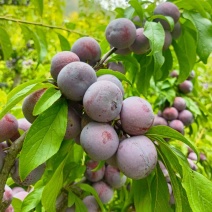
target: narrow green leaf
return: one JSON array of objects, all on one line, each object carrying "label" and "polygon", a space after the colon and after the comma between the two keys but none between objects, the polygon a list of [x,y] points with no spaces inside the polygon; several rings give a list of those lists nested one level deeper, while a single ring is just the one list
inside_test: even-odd
[{"label": "narrow green leaf", "polygon": [[87,209],[85,205],[81,199],[79,197],[75,196],[75,211],[78,212],[82,212],[87,211]]},{"label": "narrow green leaf", "polygon": [[93,187],[88,184],[85,184],[81,183],[76,185],[80,186],[78,187],[85,191],[90,193],[94,196],[100,207],[102,212],[106,211],[105,210],[101,200],[100,199],[96,191]]},{"label": "narrow green leaf", "polygon": [[196,28],[197,30],[197,53],[202,61],[206,64],[207,62],[207,60],[212,51],[212,44],[211,40],[212,34],[212,23],[210,20],[203,17],[198,13],[190,11],[188,13],[188,11],[184,13],[183,14],[184,18],[185,18],[191,21]]},{"label": "narrow green leaf", "polygon": [[150,86],[150,80],[154,72],[154,61],[152,57],[153,56],[150,56],[142,55],[139,62],[140,62],[140,70],[138,74],[137,73],[136,84],[137,88],[139,92],[143,94],[145,97],[147,94],[148,90]]},{"label": "narrow green leaf", "polygon": [[174,27],[174,23],[175,25],[173,18],[169,16],[158,15],[155,15],[151,16],[150,20],[159,19],[165,20],[165,21],[169,23],[170,29],[170,31],[172,31]]},{"label": "narrow green leaf", "polygon": [[71,207],[75,202],[75,196],[76,196],[71,190],[68,194],[68,207]]},{"label": "narrow green leaf", "polygon": [[52,87],[48,89],[43,93],[43,94],[36,104],[34,108],[33,115],[36,116],[41,113],[47,109],[55,102],[60,98],[62,94],[61,94],[60,90],[56,90],[56,89]]},{"label": "narrow green leaf", "polygon": [[97,77],[105,74],[110,74],[116,76],[119,80],[123,81],[122,80],[127,82],[131,85],[132,83],[127,79],[125,75],[117,71],[115,71],[108,69],[101,69],[96,72]]},{"label": "narrow green leaf", "polygon": [[141,21],[143,20],[144,12],[141,4],[136,0],[130,0],[129,3],[134,9],[139,17]]},{"label": "narrow green leaf", "polygon": [[22,201],[20,199],[13,197],[12,201],[12,205],[14,209],[15,212],[21,212]]},{"label": "narrow green leaf", "polygon": [[146,21],[144,28],[144,35],[149,39],[151,48],[151,53],[150,51],[149,55],[153,55],[153,54],[163,50],[162,49],[164,44],[165,34],[164,30],[161,24],[159,23],[154,22],[150,22]]},{"label": "narrow green leaf", "polygon": [[38,166],[46,161],[56,153],[59,149],[64,136],[66,130],[67,120],[67,103],[65,99],[61,99],[56,102],[49,108],[37,117],[37,118],[33,123],[29,131],[26,136],[20,156],[20,176],[22,180],[34,169]]},{"label": "narrow green leaf", "polygon": [[163,57],[162,51],[158,52],[153,54],[154,62],[154,77],[155,81],[157,81],[162,77],[162,73],[161,70],[160,70],[165,60],[164,55]]},{"label": "narrow green leaf", "polygon": [[38,205],[41,200],[41,198],[44,187],[40,188],[37,188],[28,194],[27,196],[24,200],[22,204],[21,211],[24,212],[28,212],[33,209]]},{"label": "narrow green leaf", "polygon": [[196,61],[196,42],[193,37],[193,36],[187,29],[183,30],[183,33],[178,40],[178,42],[177,43],[174,39],[172,43],[172,44],[178,60],[180,69],[180,73],[178,77],[178,83],[182,82],[185,80],[186,80]]},{"label": "narrow green leaf", "polygon": [[98,164],[99,165],[95,168],[91,170],[94,172],[95,172],[99,170],[105,165],[105,161],[100,161]]},{"label": "narrow green leaf", "polygon": [[196,149],[193,144],[180,133],[177,131],[167,126],[157,125],[159,126],[155,126],[151,128],[150,129],[146,134],[146,136],[157,136],[163,138],[171,138],[176,139],[180,141],[181,141],[186,144],[194,150],[197,155],[199,155]]},{"label": "narrow green leaf", "polygon": [[4,56],[4,60],[9,59],[10,56],[13,50],[12,49],[12,45],[10,39],[10,37],[6,30],[4,28],[0,27],[0,43]]},{"label": "narrow green leaf", "polygon": [[70,51],[71,47],[69,41],[62,35],[58,33],[57,34],[60,41],[61,50],[64,51]]},{"label": "narrow green leaf", "polygon": [[63,185],[63,171],[64,167],[67,157],[61,162],[61,163],[56,170],[53,175],[44,188],[42,195],[42,203],[46,211],[56,212],[56,208],[55,208],[57,196],[58,196]]},{"label": "narrow green leaf", "polygon": [[136,212],[137,211],[152,211],[152,207],[151,206],[152,200],[151,196],[150,187],[149,176],[143,179],[137,180],[133,180],[132,183],[132,188],[134,203]]},{"label": "narrow green leaf", "polygon": [[184,176],[182,182],[182,184],[186,192],[188,200],[189,200],[190,206],[192,209],[192,211],[199,211],[210,212],[212,207],[212,182],[208,180],[208,179],[199,173],[191,170],[188,170],[186,166],[183,166],[184,172]]},{"label": "narrow green leaf", "polygon": [[0,119],[11,109],[19,102],[25,98],[25,97],[33,92],[42,88],[47,88],[53,86],[50,84],[45,84],[40,82],[43,80],[33,80],[26,83],[24,83],[19,86],[18,86],[11,91],[8,95],[8,99],[7,103],[3,109],[0,114]]},{"label": "narrow green leaf", "polygon": [[166,180],[158,164],[157,165],[155,175],[155,176],[151,185],[152,204],[153,208],[152,206],[153,211],[157,212],[158,211],[162,211],[167,212],[172,211],[169,203],[169,199],[170,197],[168,189]]},{"label": "narrow green leaf", "polygon": [[41,17],[43,14],[43,7],[44,5],[43,0],[33,0],[34,3],[36,8],[37,8],[38,11]]},{"label": "narrow green leaf", "polygon": [[201,115],[201,112],[197,104],[196,105],[196,101],[195,103],[191,98],[184,96],[183,98],[185,99],[186,103],[187,106],[189,110],[195,114]]}]

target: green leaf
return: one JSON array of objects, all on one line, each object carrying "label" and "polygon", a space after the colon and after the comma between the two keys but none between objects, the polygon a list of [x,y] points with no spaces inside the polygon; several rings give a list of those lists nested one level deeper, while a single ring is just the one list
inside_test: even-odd
[{"label": "green leaf", "polygon": [[199,211],[210,212],[212,207],[212,182],[208,180],[208,179],[199,173],[191,170],[188,170],[186,166],[183,166],[184,172],[184,176],[182,182],[182,184],[186,192],[188,200],[189,200],[190,206],[192,209],[192,211]]},{"label": "green leaf", "polygon": [[37,102],[35,106],[33,111],[33,115],[36,116],[41,113],[47,109],[56,101],[60,98],[62,94],[61,94],[60,90],[54,89],[56,88],[50,87],[52,88],[47,89],[43,94],[39,100]]},{"label": "green leaf", "polygon": [[154,78],[157,82],[162,76],[162,74],[161,70],[160,70],[165,60],[165,58],[163,56],[162,51],[158,52],[153,54],[154,62]]},{"label": "green leaf", "polygon": [[164,30],[161,24],[160,23],[150,22],[146,21],[144,28],[144,35],[148,38],[150,42],[151,52],[150,51],[149,55],[153,55],[153,54],[163,50],[162,49],[164,44],[165,34]]},{"label": "green leaf", "polygon": [[172,211],[169,203],[169,199],[170,197],[167,185],[167,183],[163,174],[158,164],[157,166],[155,176],[151,185],[152,203],[152,211],[158,212],[156,211],[162,211],[167,212]]},{"label": "green leaf", "polygon": [[21,24],[21,28],[24,35],[26,41],[30,40],[28,39],[33,39],[38,56],[38,64],[42,62],[47,54],[48,53],[47,48],[47,44],[45,40],[45,32],[42,30],[37,28],[37,32],[34,31],[30,29],[30,28],[23,24]]},{"label": "green leaf", "polygon": [[22,201],[20,199],[13,197],[12,201],[12,205],[14,209],[15,212],[21,212]]},{"label": "green leaf", "polygon": [[33,0],[34,3],[36,8],[37,8],[40,15],[41,17],[43,14],[43,9],[44,3],[43,5],[43,0]]},{"label": "green leaf", "polygon": [[151,205],[152,201],[150,189],[150,185],[149,178],[151,176],[149,176],[143,179],[137,180],[133,180],[132,183],[132,189],[134,202],[135,210],[138,211],[152,211],[152,209]]},{"label": "green leaf", "polygon": [[196,61],[196,42],[193,37],[187,29],[183,30],[183,33],[178,40],[178,42],[177,43],[174,39],[172,43],[179,63],[180,73],[178,77],[178,83],[182,82],[187,79],[188,75],[189,77],[190,72],[193,68],[194,65]]},{"label": "green leaf", "polygon": [[91,186],[87,184],[79,183],[81,184],[77,184],[79,188],[80,188],[85,191],[91,193],[95,198],[100,207],[102,212],[106,211],[105,210],[101,200],[100,199],[95,189]]},{"label": "green leaf", "polygon": [[150,129],[146,134],[146,136],[157,136],[163,138],[171,138],[176,139],[180,141],[181,141],[186,144],[194,150],[197,155],[199,155],[196,149],[191,142],[182,135],[182,134],[175,130],[167,126],[157,125],[159,126],[155,126],[151,128]]},{"label": "green leaf", "polygon": [[100,161],[98,164],[99,165],[95,168],[91,170],[94,172],[95,172],[99,170],[105,165],[105,161]]},{"label": "green leaf", "polygon": [[210,20],[203,17],[198,13],[197,13],[190,11],[188,13],[188,11],[184,13],[183,14],[184,18],[185,18],[191,21],[196,28],[197,30],[197,53],[202,61],[206,64],[209,56],[212,51],[212,44],[211,40],[212,34],[212,23]]},{"label": "green leaf", "polygon": [[68,194],[68,207],[71,207],[75,202],[75,196],[76,196],[71,190]]},{"label": "green leaf", "polygon": [[143,9],[141,5],[138,1],[139,0],[130,0],[129,3],[134,9],[142,22],[144,14],[144,13]]},{"label": "green leaf", "polygon": [[60,146],[65,134],[67,123],[67,103],[65,99],[61,99],[56,102],[49,108],[37,117],[37,118],[33,123],[28,132],[26,136],[20,156],[20,175],[21,179],[25,179],[26,176],[34,169],[38,166],[46,161],[55,154],[59,150]]},{"label": "green leaf", "polygon": [[115,71],[108,69],[101,69],[96,72],[97,77],[102,76],[100,75],[110,74],[116,76],[119,80],[128,82],[130,85],[132,84],[126,77],[125,75],[117,71]]},{"label": "green leaf", "polygon": [[153,56],[150,56],[142,55],[139,62],[140,62],[140,70],[138,74],[137,73],[136,84],[137,88],[139,92],[143,94],[145,96],[147,95],[148,89],[150,86],[150,80],[154,72],[154,61],[152,57]]},{"label": "green leaf", "polygon": [[62,35],[58,33],[57,34],[60,41],[61,50],[64,51],[70,51],[71,47],[69,41]]},{"label": "green leaf", "polygon": [[7,103],[3,109],[0,114],[0,119],[11,109],[19,102],[23,99],[28,95],[35,91],[40,89],[43,88],[47,88],[52,86],[53,85],[49,84],[40,83],[44,80],[33,80],[28,82],[27,82],[20,85],[14,88],[8,95],[8,99]]},{"label": "green leaf", "polygon": [[165,21],[169,23],[170,29],[170,31],[172,31],[174,27],[175,24],[173,18],[169,16],[159,15],[154,15],[152,16],[151,16],[150,20],[159,19],[165,20]]},{"label": "green leaf", "polygon": [[201,115],[201,112],[197,104],[196,105],[196,101],[195,103],[191,98],[185,96],[182,98],[184,98],[186,102],[186,106],[187,106],[189,110],[195,114]]},{"label": "green leaf", "polygon": [[65,157],[65,158],[58,167],[51,178],[48,182],[44,188],[42,195],[42,203],[46,211],[56,212],[56,210],[55,208],[57,196],[58,196],[63,185],[63,172],[64,166],[66,162],[67,157]]},{"label": "green leaf", "polygon": [[12,49],[12,45],[10,39],[10,37],[7,32],[4,28],[0,27],[0,43],[4,56],[4,60],[9,59],[11,55],[13,50]]},{"label": "green leaf", "polygon": [[85,205],[81,199],[79,197],[75,196],[75,212],[82,212],[87,211],[87,209]]},{"label": "green leaf", "polygon": [[27,195],[27,196],[24,200],[22,204],[21,211],[24,212],[28,212],[37,206],[41,200],[41,198],[44,187],[40,188],[37,188],[35,189]]}]

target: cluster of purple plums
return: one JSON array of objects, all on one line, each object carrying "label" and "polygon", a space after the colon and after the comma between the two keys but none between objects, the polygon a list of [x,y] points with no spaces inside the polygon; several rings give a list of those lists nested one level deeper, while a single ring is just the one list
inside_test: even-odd
[{"label": "cluster of purple plums", "polygon": [[[96,190],[103,203],[108,203],[111,199],[113,195],[113,188],[120,188],[125,182],[127,177],[134,179],[141,179],[147,177],[154,169],[158,161],[157,152],[154,143],[144,134],[154,125],[159,124],[163,121],[167,125],[183,133],[184,127],[190,125],[194,118],[186,108],[185,102],[181,97],[177,97],[172,107],[167,108],[162,112],[162,116],[155,116],[151,106],[146,100],[140,97],[136,96],[129,97],[124,99],[124,90],[121,81],[113,75],[107,74],[97,77],[96,73],[101,58],[101,50],[97,41],[90,37],[82,37],[75,41],[70,51],[65,51],[57,53],[52,59],[50,72],[55,84],[56,88],[62,92],[62,98],[67,100],[68,108],[67,125],[64,139],[68,140],[72,139],[84,149],[90,159],[85,165],[87,168],[85,174],[87,180]],[[127,54],[131,52],[138,54],[143,54],[150,51],[150,43],[148,39],[144,34],[144,28],[136,28],[135,24],[130,20],[126,18],[119,18],[110,22],[107,27],[105,33],[106,38],[114,52],[118,54]],[[6,114],[0,122],[0,141],[2,144],[0,150],[0,171],[2,168],[4,159],[10,144],[8,141],[15,141],[20,135],[20,129],[25,131],[28,130],[37,117],[33,115],[34,108],[41,96],[45,93],[46,89],[42,89],[32,93],[23,100],[22,111],[25,118],[18,121],[12,114]],[[159,18],[153,20],[161,23],[165,32],[165,37],[163,51],[171,46],[172,38],[177,39],[180,35],[181,30],[179,20],[180,14],[179,9],[172,3],[166,2],[158,5],[154,11],[154,15],[161,15],[173,17],[174,23],[174,28],[172,31],[168,22]],[[37,182],[41,177],[45,170],[45,164],[41,165],[31,172],[22,183],[18,174],[18,159],[17,159],[11,172],[11,176],[16,184],[22,186],[28,186]],[[83,201],[90,211],[99,211],[98,204],[93,196],[87,196]],[[124,66],[120,63],[111,62],[104,65],[109,69],[125,73]],[[92,171],[100,161],[106,161],[107,165],[96,171]],[[9,189],[6,185],[5,190],[5,195]],[[67,208],[66,211],[70,211],[74,208]]]}]

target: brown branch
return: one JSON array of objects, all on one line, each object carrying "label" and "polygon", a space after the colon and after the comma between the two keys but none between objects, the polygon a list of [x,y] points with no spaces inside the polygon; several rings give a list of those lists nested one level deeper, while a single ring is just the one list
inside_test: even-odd
[{"label": "brown branch", "polygon": [[100,67],[102,66],[100,65],[104,65],[103,64],[111,54],[112,54],[118,49],[114,47],[110,49],[111,50],[107,52],[102,58],[93,68],[96,70]]},{"label": "brown branch", "polygon": [[[50,25],[41,23],[34,22],[22,20],[11,18],[3,16],[0,16],[0,20],[4,20],[18,23],[32,25],[37,26],[44,27],[52,29],[56,29],[66,31],[72,33],[78,34],[82,36],[90,36],[83,33],[76,30],[71,30],[63,27]],[[95,39],[98,41],[99,41],[96,37]]]},{"label": "brown branch", "polygon": [[[9,175],[12,168],[15,162],[15,160],[19,152],[21,151],[24,140],[27,132],[25,132],[11,145],[7,153],[5,158],[4,159],[4,163],[2,169],[0,173],[0,202],[1,202],[3,198],[4,188]],[[0,205],[0,212],[2,211],[3,212],[8,207],[10,203],[6,202],[2,202]]]}]

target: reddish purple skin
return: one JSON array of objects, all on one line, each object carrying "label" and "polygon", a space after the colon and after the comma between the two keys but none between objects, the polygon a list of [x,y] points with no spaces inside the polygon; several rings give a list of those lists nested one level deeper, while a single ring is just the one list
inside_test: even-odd
[{"label": "reddish purple skin", "polygon": [[179,85],[179,89],[182,93],[186,94],[192,92],[193,88],[193,83],[191,81],[187,80],[186,80],[180,84]]},{"label": "reddish purple skin", "polygon": [[184,124],[179,120],[173,120],[169,122],[169,126],[173,129],[181,133],[182,134],[184,134]]},{"label": "reddish purple skin", "polygon": [[18,128],[24,131],[26,131],[31,127],[31,123],[28,121],[26,120],[28,119],[22,118],[20,119],[18,119]]},{"label": "reddish purple skin", "polygon": [[173,104],[173,108],[174,107],[179,111],[181,111],[186,109],[186,101],[181,97],[175,97]]},{"label": "reddish purple skin", "polygon": [[22,201],[24,200],[29,193],[25,191],[21,191],[21,192],[16,193],[13,197],[18,199]]},{"label": "reddish purple skin", "polygon": [[13,197],[16,193],[22,192],[20,191],[26,191],[21,187],[16,187],[12,188]]},{"label": "reddish purple skin", "polygon": [[0,148],[0,172],[2,168],[4,163],[4,159],[6,155],[7,154],[3,151],[4,150]]},{"label": "reddish purple skin", "polygon": [[194,162],[194,161],[188,158],[187,159],[187,160],[191,169],[195,171],[199,168],[198,167]]},{"label": "reddish purple skin", "polygon": [[166,169],[166,168],[162,161],[158,160],[159,165],[161,169],[161,170]]},{"label": "reddish purple skin", "polygon": [[118,147],[119,143],[119,139],[117,134],[113,127],[106,123],[89,122],[86,126],[85,126],[81,132],[80,137],[80,141],[81,145],[85,151],[90,157],[91,159],[95,161],[106,160],[112,156],[116,151]]},{"label": "reddish purple skin", "polygon": [[170,196],[172,193],[172,187],[170,183],[167,183],[168,189]]},{"label": "reddish purple skin", "polygon": [[170,74],[170,77],[175,78],[177,78],[179,75],[177,70],[173,70]]},{"label": "reddish purple skin", "polygon": [[86,179],[90,181],[91,182],[96,182],[102,180],[104,176],[105,172],[105,166],[104,166],[100,169],[96,171],[91,171],[94,169],[98,166],[98,162],[97,161],[93,161],[91,160],[86,163],[86,168],[85,175]]},{"label": "reddish purple skin", "polygon": [[87,196],[83,199],[83,203],[84,203],[88,211],[89,212],[99,212],[100,209],[98,204],[94,196],[90,195],[88,196]]},{"label": "reddish purple skin", "polygon": [[104,80],[100,80],[102,81],[98,81],[90,86],[87,90],[84,96],[83,101],[84,108],[87,115],[92,119],[99,122],[107,122],[111,121],[117,117],[121,111],[122,105],[123,96],[121,91],[118,87],[117,85],[112,82]]},{"label": "reddish purple skin", "polygon": [[126,49],[118,49],[113,53],[120,55],[127,55],[131,53],[131,50],[128,48],[124,48]]},{"label": "reddish purple skin", "polygon": [[75,61],[80,61],[79,57],[74,53],[69,51],[64,51],[60,52],[53,56],[51,63],[51,66],[50,71],[51,75],[53,78],[53,79],[57,80],[57,77],[62,68],[68,64]]},{"label": "reddish purple skin", "polygon": [[108,69],[109,69],[120,72],[121,73],[125,74],[126,72],[126,71],[124,67],[123,63],[119,62],[109,62],[108,65]]},{"label": "reddish purple skin", "polygon": [[163,50],[167,50],[171,44],[172,42],[172,36],[170,32],[169,31],[165,31],[165,38],[163,48]]},{"label": "reddish purple skin", "polygon": [[[154,15],[161,15],[168,16],[172,17],[176,24],[180,17],[180,12],[177,6],[174,4],[170,2],[163,2],[165,3],[161,3],[158,5],[157,6],[154,11]],[[170,30],[170,26],[168,22],[165,20],[161,19],[157,18],[159,19],[156,19],[156,21],[159,21],[166,30]]]},{"label": "reddish purple skin", "polygon": [[126,98],[123,102],[122,109],[120,114],[121,122],[122,127],[125,132],[131,135],[140,135],[146,133],[152,125],[154,120],[154,114],[151,105],[146,100],[139,97],[134,96],[132,97]]},{"label": "reddish purple skin", "polygon": [[45,170],[46,165],[44,164],[42,164],[36,168],[32,171],[30,173],[23,181],[20,180],[19,171],[19,162],[17,159],[12,169],[11,170],[11,176],[14,181],[17,185],[24,186],[28,186],[36,183],[42,176]]},{"label": "reddish purple skin", "polygon": [[93,83],[97,81],[96,73],[92,67],[86,63],[82,62],[72,62],[65,66],[60,72],[57,79],[57,83],[59,88],[66,98],[70,100],[77,101],[81,101],[86,91]]},{"label": "reddish purple skin", "polygon": [[105,34],[106,38],[110,45],[114,47],[119,49],[123,49],[127,48],[131,46],[135,40],[136,36],[136,28],[133,22],[126,18],[119,18],[110,22],[107,27],[105,31]]},{"label": "reddish purple skin", "polygon": [[80,59],[80,61],[85,62],[93,66],[94,65],[100,60],[101,54],[101,50],[99,45],[97,41],[94,39],[90,37],[82,37],[75,41],[73,45],[72,46],[71,51],[75,53]]},{"label": "reddish purple skin", "polygon": [[179,38],[180,37],[182,32],[181,25],[178,21],[174,26],[174,27],[171,33],[173,39],[175,39],[175,40]]},{"label": "reddish purple skin", "polygon": [[166,120],[162,117],[156,115],[154,119],[153,126],[162,125],[163,125],[167,126],[168,124]]},{"label": "reddish purple skin", "polygon": [[71,139],[76,137],[80,134],[81,130],[81,120],[80,116],[76,113],[75,109],[70,106],[68,108],[68,114],[67,125],[66,132],[64,138],[67,139]]},{"label": "reddish purple skin", "polygon": [[143,31],[144,33],[144,28],[139,28],[137,29],[136,30],[136,38],[134,42],[130,47],[130,50],[135,53],[138,54],[143,54],[147,52],[150,48],[150,44],[148,38],[144,35]]},{"label": "reddish purple skin", "polygon": [[126,180],[127,179],[125,175],[121,175],[120,170],[117,168],[110,165],[108,165],[105,170],[105,181],[113,188],[120,188],[125,184]]},{"label": "reddish purple skin", "polygon": [[41,89],[39,90],[34,92],[25,98],[22,105],[22,111],[24,116],[27,120],[28,121],[31,123],[35,122],[34,121],[37,117],[38,116],[33,116],[33,112],[35,105],[39,99],[46,90],[47,89]]},{"label": "reddish purple skin", "polygon": [[178,112],[176,108],[172,107],[168,107],[164,109],[162,115],[163,113],[163,117],[168,121],[173,121],[171,120],[177,119],[178,115]]},{"label": "reddish purple skin", "polygon": [[193,69],[190,73],[188,78],[186,79],[188,80],[192,80],[195,76],[195,71]]},{"label": "reddish purple skin", "polygon": [[97,81],[104,80],[112,82],[118,86],[121,91],[123,96],[124,96],[124,89],[121,82],[118,78],[113,75],[109,74],[105,74],[100,76],[97,78]]},{"label": "reddish purple skin", "polygon": [[98,181],[100,182],[97,182],[92,185],[97,192],[97,193],[99,197],[102,202],[103,203],[105,204],[109,202],[113,197],[113,189],[104,182],[102,181]]},{"label": "reddish purple skin", "polygon": [[207,158],[205,154],[204,153],[200,153],[200,160],[203,161],[207,160]]},{"label": "reddish purple skin", "polygon": [[190,126],[188,125],[192,124],[193,120],[193,114],[188,110],[184,110],[180,112],[178,118],[181,122],[182,121],[185,126]]},{"label": "reddish purple skin", "polygon": [[146,177],[152,172],[155,167],[157,163],[157,152],[155,147],[153,143],[150,139],[145,136],[140,135],[142,136],[134,136],[126,139],[121,142],[118,148],[116,155],[118,167],[127,177],[134,179],[141,179]]},{"label": "reddish purple skin", "polygon": [[3,197],[3,201],[11,202],[12,201],[13,193],[11,188],[7,185],[5,185],[4,190]]},{"label": "reddish purple skin", "polygon": [[6,210],[4,211],[7,212],[14,212],[14,209],[12,205],[10,204]]},{"label": "reddish purple skin", "polygon": [[5,115],[0,121],[0,142],[2,142],[13,137],[17,132],[18,130],[18,122],[16,118],[11,114],[10,115],[9,113]]},{"label": "reddish purple skin", "polygon": [[195,152],[191,152],[190,154],[189,152],[188,158],[194,161],[197,161],[198,157],[197,159],[197,156]]},{"label": "reddish purple skin", "polygon": [[107,164],[108,164],[114,167],[118,168],[118,166],[116,158],[116,152],[113,156],[106,160]]}]

